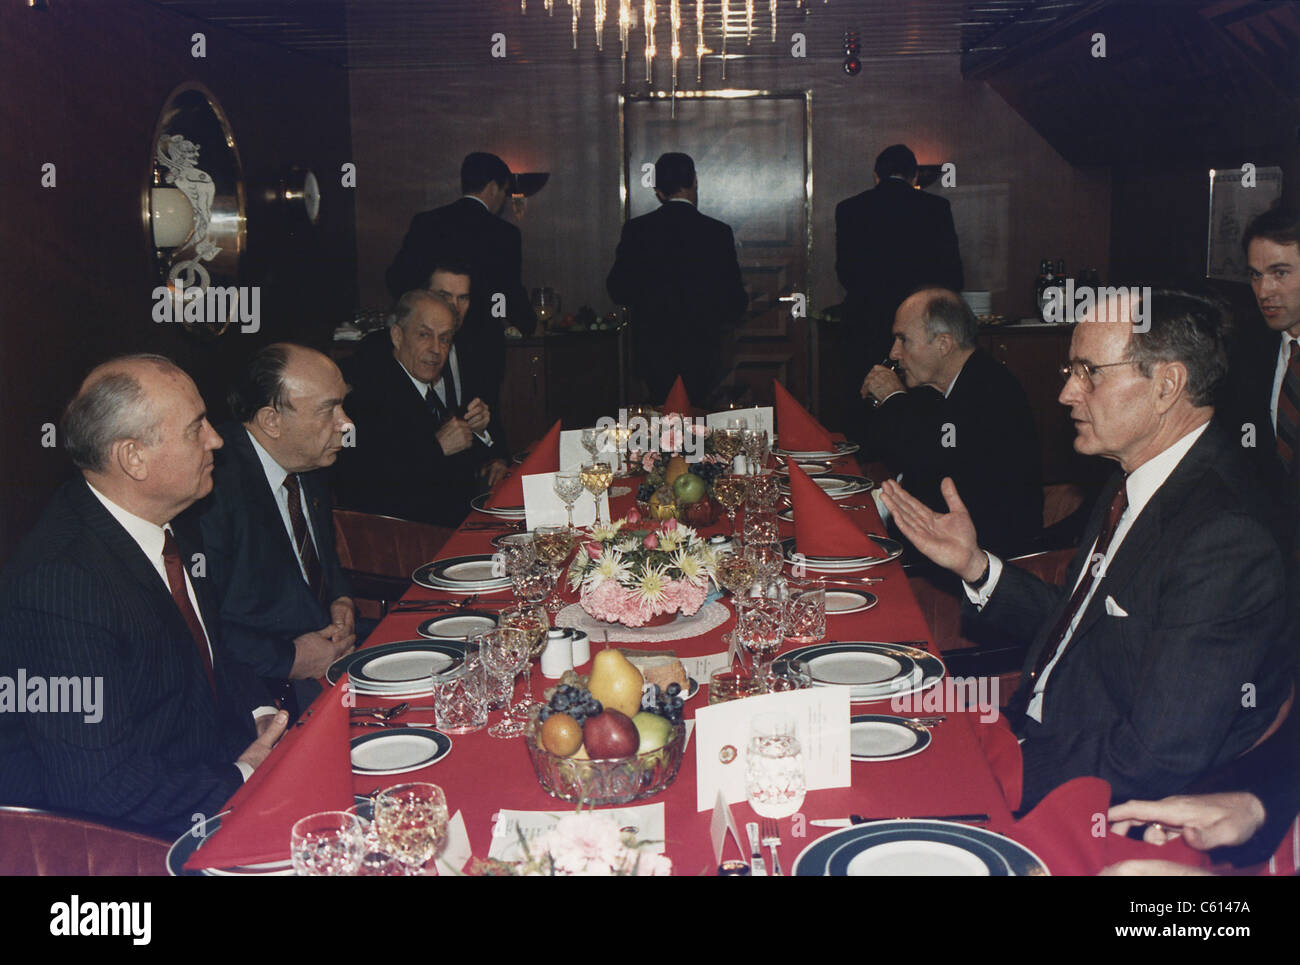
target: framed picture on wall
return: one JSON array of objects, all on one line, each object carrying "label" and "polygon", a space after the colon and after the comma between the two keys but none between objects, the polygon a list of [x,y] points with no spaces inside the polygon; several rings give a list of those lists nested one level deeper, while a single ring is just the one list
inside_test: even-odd
[{"label": "framed picture on wall", "polygon": [[1245,255],[1241,247],[1241,239],[1250,221],[1275,203],[1282,193],[1282,170],[1277,167],[1252,167],[1247,170],[1233,168],[1209,171],[1210,184],[1206,273],[1209,278],[1241,282],[1249,281]]}]

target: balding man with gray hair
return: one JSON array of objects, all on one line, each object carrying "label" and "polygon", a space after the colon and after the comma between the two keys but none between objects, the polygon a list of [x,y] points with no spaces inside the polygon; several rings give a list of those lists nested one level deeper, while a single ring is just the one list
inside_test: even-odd
[{"label": "balding man with gray hair", "polygon": [[924,288],[906,298],[896,312],[890,357],[899,367],[899,374],[879,364],[870,370],[862,386],[862,396],[879,402],[869,418],[867,452],[898,471],[901,483],[919,500],[936,511],[945,507],[939,485],[946,476],[956,481],[983,539],[1011,555],[1029,548],[1041,529],[1042,500],[1040,454],[1034,418],[1021,385],[1006,368],[976,346],[977,321],[959,294],[942,288]]},{"label": "balding man with gray hair", "polygon": [[65,412],[62,429],[65,446],[81,475],[63,485],[0,578],[0,711],[0,803],[75,810],[173,834],[188,828],[194,814],[215,815],[241,782],[265,759],[287,719],[266,704],[266,695],[247,672],[226,657],[218,635],[219,622],[204,585],[201,544],[172,520],[212,488],[213,451],[221,446],[193,381],[169,359],[155,355],[130,355],[94,368]]}]

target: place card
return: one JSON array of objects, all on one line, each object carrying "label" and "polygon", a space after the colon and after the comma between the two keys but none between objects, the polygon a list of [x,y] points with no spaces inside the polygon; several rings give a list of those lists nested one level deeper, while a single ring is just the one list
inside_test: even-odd
[{"label": "place card", "polygon": [[462,811],[458,810],[447,823],[447,842],[444,850],[437,860],[436,864],[440,873],[444,872],[458,874],[472,858],[472,852]]},{"label": "place card", "polygon": [[[532,531],[541,525],[567,525],[568,517],[564,503],[554,491],[555,472],[525,475],[521,479],[527,528]],[[585,488],[573,506],[573,520],[575,526],[592,526],[596,520],[596,502],[591,494]],[[599,507],[605,519],[609,517],[608,493],[602,493]]]},{"label": "place card", "polygon": [[815,687],[807,689],[755,696],[699,708],[696,712],[696,741],[697,811],[709,809],[720,792],[730,804],[745,800],[745,757],[752,717],[762,713],[779,712],[793,716],[804,759],[807,791],[850,786],[850,693],[847,687]]},{"label": "place card", "polygon": [[695,680],[703,686],[707,685],[713,672],[728,667],[728,655],[726,651],[714,654],[696,657],[682,657],[681,660],[685,671],[688,677]]},{"label": "place card", "polygon": [[[521,861],[525,859],[519,836],[530,843],[556,826],[563,813],[501,809],[494,817],[492,840],[488,856],[493,859],[504,861]],[[597,813],[610,815],[621,828],[632,828],[637,840],[647,842],[647,849],[658,854],[664,853],[665,831],[664,804],[660,803],[620,808],[585,809]]]},{"label": "place card", "polygon": [[742,842],[739,829],[729,806],[722,791],[720,789],[715,799],[713,815],[711,823],[711,838],[714,850],[716,863],[721,866],[728,833],[733,837],[742,858],[748,861],[749,854]]}]

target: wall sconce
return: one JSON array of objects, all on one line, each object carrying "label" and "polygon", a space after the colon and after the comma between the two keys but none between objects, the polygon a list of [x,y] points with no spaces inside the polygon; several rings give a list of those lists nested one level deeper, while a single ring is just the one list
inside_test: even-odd
[{"label": "wall sconce", "polygon": [[516,220],[522,220],[526,207],[526,199],[538,193],[549,180],[549,172],[528,172],[526,173],[512,173],[509,188],[509,192]]}]

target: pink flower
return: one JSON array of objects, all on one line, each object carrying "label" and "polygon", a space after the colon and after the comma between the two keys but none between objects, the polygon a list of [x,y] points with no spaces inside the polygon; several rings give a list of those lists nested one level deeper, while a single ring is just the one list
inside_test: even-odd
[{"label": "pink flower", "polygon": [[656,458],[656,454],[652,452],[648,452],[644,457],[642,461],[643,470],[648,473],[655,471]]},{"label": "pink flower", "polygon": [[635,524],[641,521],[642,517],[638,509],[632,508],[627,513],[625,517],[627,522],[630,524]]},{"label": "pink flower", "polygon": [[658,548],[658,537],[655,533],[651,532],[643,539],[643,545],[648,549],[652,550]]},{"label": "pink flower", "polygon": [[666,451],[674,452],[680,449],[682,444],[682,437],[681,433],[673,430],[666,430],[661,433],[660,442],[661,448]]},{"label": "pink flower", "polygon": [[596,542],[586,542],[585,547],[586,551],[591,559],[595,560],[599,559],[603,551],[602,546]]},{"label": "pink flower", "polygon": [[669,517],[668,519],[664,520],[661,527],[664,532],[672,532],[676,530],[678,526],[678,520],[674,517]]}]

